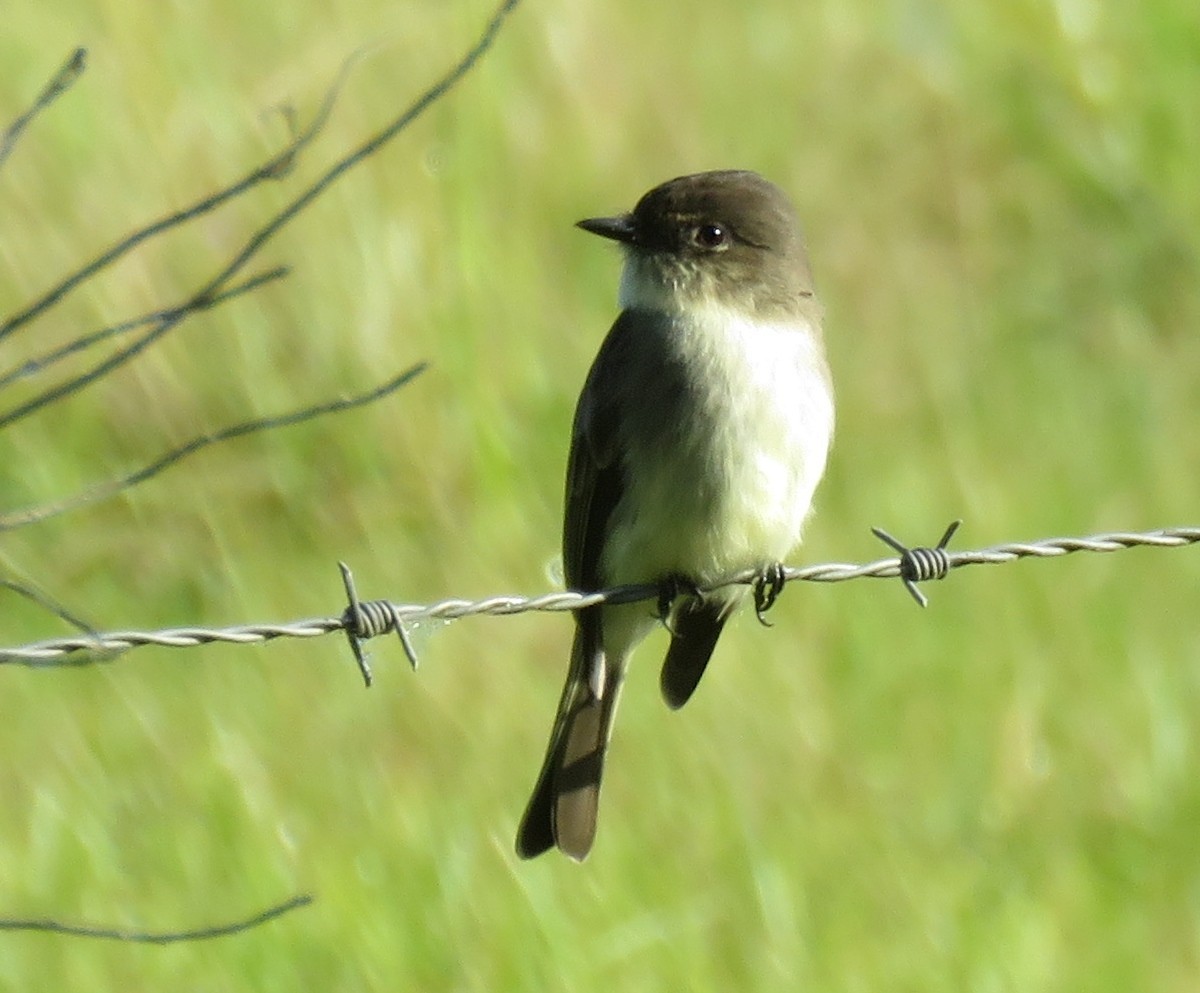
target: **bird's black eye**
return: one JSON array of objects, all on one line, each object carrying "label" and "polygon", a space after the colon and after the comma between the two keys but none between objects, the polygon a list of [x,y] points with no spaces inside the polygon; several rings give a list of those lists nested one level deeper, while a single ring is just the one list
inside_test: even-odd
[{"label": "bird's black eye", "polygon": [[730,232],[725,226],[718,223],[706,223],[695,228],[692,235],[692,240],[695,245],[703,249],[712,251],[726,248],[730,241]]}]

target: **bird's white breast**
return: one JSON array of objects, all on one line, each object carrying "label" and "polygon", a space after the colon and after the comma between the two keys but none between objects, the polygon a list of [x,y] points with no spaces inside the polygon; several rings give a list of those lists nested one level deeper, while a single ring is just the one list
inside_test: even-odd
[{"label": "bird's white breast", "polygon": [[676,572],[702,583],[717,580],[734,572],[784,559],[799,541],[816,485],[823,473],[833,428],[832,394],[819,331],[805,316],[786,323],[767,321],[710,302],[674,315],[666,341],[689,386],[682,396],[656,396],[653,380],[640,385],[632,401],[646,406],[633,417],[637,426],[627,438],[626,491],[616,509],[605,554],[606,574],[615,582],[649,581]]}]

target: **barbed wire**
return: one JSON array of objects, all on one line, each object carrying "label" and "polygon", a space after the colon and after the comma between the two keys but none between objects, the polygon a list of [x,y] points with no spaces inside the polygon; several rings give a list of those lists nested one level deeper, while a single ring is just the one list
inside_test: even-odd
[{"label": "barbed wire", "polygon": [[[621,604],[660,599],[664,591],[656,584],[624,586],[596,592],[557,591],[537,596],[501,595],[475,600],[449,598],[429,604],[403,604],[385,600],[359,601],[349,568],[340,563],[349,604],[340,616],[320,617],[283,623],[250,624],[220,628],[184,627],[147,631],[119,631],[46,640],[16,648],[0,649],[0,662],[38,667],[91,664],[110,660],[130,649],[151,645],[178,649],[213,643],[252,644],[283,638],[310,638],[345,631],[368,686],[372,676],[359,642],[395,631],[414,669],[418,661],[405,627],[421,620],[453,620],[476,615],[505,616],[534,611],[574,611],[601,604]],[[900,578],[919,604],[926,605],[916,583],[945,577],[950,571],[967,565],[1000,564],[1027,558],[1052,558],[1080,552],[1106,553],[1139,546],[1161,548],[1180,547],[1200,542],[1200,527],[1175,527],[1143,532],[1112,532],[1083,537],[1057,537],[1002,544],[981,549],[952,552],[944,548],[959,524],[953,523],[937,546],[908,548],[879,528],[874,533],[902,554],[862,564],[830,563],[783,568],[786,581],[840,582],[864,578]],[[762,581],[762,573],[748,570],[697,592],[738,584],[752,585]]]}]

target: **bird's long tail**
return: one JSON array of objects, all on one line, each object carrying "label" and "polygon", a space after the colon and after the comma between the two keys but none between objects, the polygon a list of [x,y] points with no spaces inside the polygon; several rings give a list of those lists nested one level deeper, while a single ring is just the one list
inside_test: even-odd
[{"label": "bird's long tail", "polygon": [[598,610],[579,613],[570,666],[543,767],[517,833],[516,850],[523,859],[535,857],[555,845],[570,857],[581,861],[588,855],[595,837],[602,772],[623,675],[621,666],[611,664],[602,648]]}]

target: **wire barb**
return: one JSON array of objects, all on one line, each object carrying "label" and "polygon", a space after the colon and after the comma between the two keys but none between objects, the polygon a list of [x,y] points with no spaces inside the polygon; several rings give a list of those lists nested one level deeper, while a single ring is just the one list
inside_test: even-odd
[{"label": "wire barb", "polygon": [[419,659],[396,605],[386,600],[359,601],[352,572],[346,563],[339,562],[348,601],[348,605],[342,616],[342,624],[366,686],[372,686],[372,674],[367,657],[363,651],[361,642],[395,630],[414,673],[419,668]]},{"label": "wire barb", "polygon": [[899,574],[906,588],[920,607],[927,607],[928,599],[916,584],[923,581],[944,579],[953,565],[945,550],[950,540],[961,525],[963,520],[957,519],[948,526],[937,546],[933,548],[918,546],[911,549],[881,528],[872,527],[873,534],[900,554]]}]

